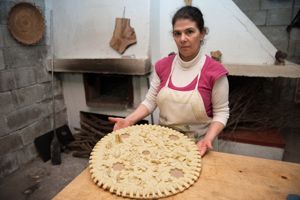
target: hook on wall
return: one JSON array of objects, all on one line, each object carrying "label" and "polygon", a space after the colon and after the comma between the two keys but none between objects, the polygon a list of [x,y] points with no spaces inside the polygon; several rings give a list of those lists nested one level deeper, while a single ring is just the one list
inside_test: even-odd
[{"label": "hook on wall", "polygon": [[192,0],[184,0],[186,5],[189,6],[193,5],[192,4]]}]

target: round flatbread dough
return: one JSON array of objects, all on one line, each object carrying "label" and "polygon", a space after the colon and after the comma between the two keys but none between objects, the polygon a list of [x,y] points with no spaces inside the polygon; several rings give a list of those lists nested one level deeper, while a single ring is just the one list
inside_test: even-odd
[{"label": "round flatbread dough", "polygon": [[159,198],[169,196],[183,191],[192,185],[199,178],[201,169],[201,158],[196,145],[191,139],[179,132],[172,129],[156,125],[136,125],[112,132],[100,140],[95,146],[90,157],[90,170],[93,181],[99,186],[111,192],[121,196],[133,198]]}]

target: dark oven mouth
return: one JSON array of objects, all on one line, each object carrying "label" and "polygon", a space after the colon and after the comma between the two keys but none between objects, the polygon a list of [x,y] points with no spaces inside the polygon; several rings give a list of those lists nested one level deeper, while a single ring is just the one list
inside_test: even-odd
[{"label": "dark oven mouth", "polygon": [[133,106],[133,90],[132,75],[125,75],[103,74],[85,73],[83,75],[86,103],[89,107],[94,107],[98,108],[102,107],[123,108],[129,108]]}]

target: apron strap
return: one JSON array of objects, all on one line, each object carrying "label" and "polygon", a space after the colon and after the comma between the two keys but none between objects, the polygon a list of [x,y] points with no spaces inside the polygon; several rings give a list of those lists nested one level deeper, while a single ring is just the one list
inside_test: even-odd
[{"label": "apron strap", "polygon": [[171,68],[171,70],[166,83],[164,87],[168,87],[171,76],[175,67],[174,68],[174,63],[177,58],[177,56],[176,56],[172,63]]},{"label": "apron strap", "polygon": [[199,82],[201,74],[201,69],[197,76],[197,82],[195,87],[194,90],[198,90]]}]

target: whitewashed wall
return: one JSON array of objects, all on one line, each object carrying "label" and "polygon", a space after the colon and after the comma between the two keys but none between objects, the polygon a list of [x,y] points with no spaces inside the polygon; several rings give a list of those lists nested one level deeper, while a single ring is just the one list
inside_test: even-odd
[{"label": "whitewashed wall", "polygon": [[[210,51],[219,50],[223,53],[222,60],[225,63],[248,64],[274,64],[274,57],[276,49],[260,31],[236,5],[231,0],[193,0],[193,5],[199,7],[203,14],[205,22],[205,26],[209,28],[209,32],[202,50],[209,54]],[[175,44],[171,36],[171,29],[172,31],[171,21],[172,17],[176,10],[184,5],[184,0],[164,0],[160,2],[160,52],[161,56],[166,56],[169,52],[177,50]]]},{"label": "whitewashed wall", "polygon": [[[172,51],[176,51],[176,46],[172,38],[171,31],[172,31],[171,20],[173,15],[177,9],[184,5],[184,0],[100,0],[89,0],[85,1],[77,0],[49,0],[53,5],[55,57],[60,58],[118,58],[122,56],[109,46],[109,42],[112,36],[116,17],[122,17],[124,6],[126,7],[126,12],[125,17],[131,18],[131,25],[135,29],[137,37],[137,44],[132,46],[125,51],[124,56],[134,56],[138,58],[153,57],[152,62],[156,60]],[[203,13],[205,22],[209,30],[203,50],[208,53],[213,50],[221,50],[223,53],[223,63],[230,63],[253,64],[273,64],[276,49],[238,7],[231,0],[194,0],[193,5],[199,7]]]},{"label": "whitewashed wall", "polygon": [[134,56],[137,58],[146,58],[149,54],[149,16],[150,0],[88,0],[84,1],[80,0],[53,0],[54,41],[55,47],[55,56],[58,58],[118,58],[122,56],[108,45],[112,37],[115,26],[115,18],[123,16],[124,5],[126,7],[125,12],[125,17],[130,19],[130,24],[135,30],[137,38],[137,45],[133,45],[124,52],[123,56]]}]

